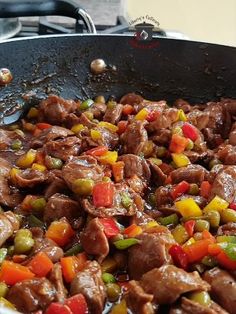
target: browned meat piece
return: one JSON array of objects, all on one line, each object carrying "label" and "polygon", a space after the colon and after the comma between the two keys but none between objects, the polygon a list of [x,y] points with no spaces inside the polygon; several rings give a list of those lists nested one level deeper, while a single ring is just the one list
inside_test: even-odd
[{"label": "browned meat piece", "polygon": [[120,99],[120,103],[124,105],[128,104],[133,105],[141,103],[143,101],[143,97],[137,94],[133,93],[129,93],[125,95]]},{"label": "browned meat piece", "polygon": [[96,314],[101,314],[103,310],[106,296],[105,288],[106,289],[102,279],[102,274],[100,265],[95,261],[89,261],[83,270],[77,273],[71,284],[71,288],[70,291],[72,295],[77,295],[75,294],[81,293],[85,296],[90,312]]},{"label": "browned meat piece", "polygon": [[44,237],[43,232],[44,231],[40,228],[32,228],[31,230],[35,241],[34,248],[33,246],[32,252],[30,257],[41,251],[47,254],[48,256],[52,261],[54,263],[58,262],[63,256],[64,254],[63,250],[52,240]]},{"label": "browned meat piece", "polygon": [[69,129],[71,129],[74,125],[79,124],[80,124],[80,120],[79,115],[78,117],[75,113],[71,113],[67,115],[64,120],[64,125]]},{"label": "browned meat piece", "polygon": [[169,128],[172,124],[178,120],[178,109],[174,108],[170,108],[163,110],[162,114],[159,117],[159,118],[154,121],[149,123],[146,128],[148,131],[149,132],[153,132],[159,129],[163,129]]},{"label": "browned meat piece", "polygon": [[22,200],[22,195],[15,189],[10,188],[9,184],[8,186],[8,181],[6,177],[0,176],[0,205],[6,206],[12,208],[17,207],[15,206],[19,205]]},{"label": "browned meat piece", "polygon": [[180,197],[176,198],[176,201],[188,198],[190,198],[194,199],[194,201],[200,206],[198,207],[204,208],[207,204],[207,200],[203,197],[199,195],[194,195],[182,194]]},{"label": "browned meat piece", "polygon": [[128,154],[140,155],[143,151],[144,147],[148,140],[148,137],[147,132],[144,127],[146,123],[147,122],[139,121],[135,121],[128,125],[128,126],[125,132],[121,135],[120,139],[123,146],[123,153]]},{"label": "browned meat piece", "polygon": [[58,302],[63,303],[67,296],[67,292],[68,293],[64,285],[63,280],[62,271],[60,263],[55,263],[50,273],[49,279],[55,288],[56,292],[55,297],[55,301]]},{"label": "browned meat piece", "polygon": [[15,231],[19,229],[19,222],[13,213],[9,211],[10,212],[0,213],[0,247],[2,246],[7,239],[13,235],[14,231]]},{"label": "browned meat piece", "polygon": [[134,246],[129,249],[128,262],[128,269],[130,277],[134,279],[140,279],[142,275],[153,268],[162,266],[164,264],[168,264],[172,262],[171,257],[168,252],[169,249],[175,242],[169,230],[166,227],[161,226],[153,228],[137,236],[140,241],[140,243]]},{"label": "browned meat piece", "polygon": [[200,162],[209,163],[210,160],[213,159],[214,156],[214,152],[212,150],[208,149],[207,151],[203,152],[199,152],[191,150],[187,151],[184,152],[184,153],[189,159],[191,163],[196,163]]},{"label": "browned meat piece", "polygon": [[152,140],[155,144],[160,145],[168,145],[169,141],[170,142],[172,134],[170,130],[168,129],[159,129],[155,131],[151,137],[150,135],[150,140]]},{"label": "browned meat piece", "polygon": [[55,176],[54,176],[45,190],[44,195],[46,199],[50,198],[53,195],[57,193],[61,193],[66,191],[67,189],[67,187],[65,181],[59,177]]},{"label": "browned meat piece", "polygon": [[222,132],[224,128],[225,118],[224,108],[222,104],[221,103],[209,102],[204,110],[204,113],[208,113],[209,115],[209,120],[206,127],[214,129],[215,134],[216,133],[220,133]]},{"label": "browned meat piece", "polygon": [[55,95],[50,95],[47,99],[43,100],[40,104],[40,116],[42,121],[46,121],[53,124],[61,124],[67,115],[68,114],[74,112],[77,108],[77,103],[72,100],[66,100],[62,98]]},{"label": "browned meat piece", "polygon": [[173,183],[178,183],[184,180],[190,183],[201,183],[205,178],[208,172],[207,171],[205,168],[199,165],[190,165],[188,166],[179,168],[171,172],[171,178]]},{"label": "browned meat piece", "polygon": [[153,218],[149,216],[149,215],[144,212],[137,212],[136,215],[132,216],[130,222],[130,224],[142,225],[146,225],[148,222],[153,221]]},{"label": "browned meat piece", "polygon": [[58,126],[51,126],[53,127],[44,130],[37,136],[36,136],[31,140],[30,145],[31,147],[36,148],[41,147],[46,143],[60,138],[64,138],[68,136],[74,135],[74,133],[68,129]]},{"label": "browned meat piece", "polygon": [[7,177],[9,175],[9,171],[10,171],[12,167],[11,163],[7,160],[3,158],[0,157],[0,176]]},{"label": "browned meat piece", "polygon": [[86,115],[87,114],[82,113],[79,118],[78,123],[82,124],[87,127],[90,128],[95,128],[97,126],[96,123],[92,122]]},{"label": "browned meat piece", "polygon": [[29,314],[33,312],[41,309],[45,309],[50,303],[54,301],[56,293],[55,289],[48,279],[44,278],[33,278],[35,279],[26,280],[17,283],[11,287],[7,296],[7,299],[16,306],[17,310],[25,314]]},{"label": "browned meat piece", "polygon": [[224,146],[222,146],[217,153],[217,157],[226,165],[236,165],[236,146],[228,145]]},{"label": "browned meat piece", "polygon": [[133,191],[143,196],[145,191],[147,187],[147,182],[141,178],[136,175],[135,175],[130,178],[126,179],[125,182]]},{"label": "browned meat piece", "polygon": [[193,291],[202,290],[209,290],[210,286],[208,283],[201,279],[200,275],[196,271],[189,273],[173,265],[164,265],[159,268],[155,268],[144,274],[141,279],[140,283],[144,290],[146,292],[154,295],[154,302],[161,304],[167,304],[174,303],[182,294]]},{"label": "browned meat piece", "polygon": [[236,166],[227,166],[219,172],[216,176],[212,185],[210,197],[210,199],[217,195],[225,200],[230,203],[233,202],[236,196]]},{"label": "browned meat piece", "polygon": [[163,172],[160,168],[160,167],[156,165],[153,161],[149,160],[150,168],[152,177],[152,181],[156,183],[154,184],[157,186],[164,185],[165,181],[166,181],[167,175],[163,173]]},{"label": "browned meat piece", "polygon": [[119,161],[123,161],[125,166],[124,167],[124,177],[126,178],[130,178],[134,176],[135,175],[146,180],[149,180],[150,178],[151,173],[147,162],[145,159],[135,155],[131,154],[124,154],[119,157]]},{"label": "browned meat piece", "polygon": [[217,231],[217,235],[223,235],[236,236],[236,223],[232,222],[225,224],[220,226]]},{"label": "browned meat piece", "polygon": [[155,192],[157,208],[161,206],[162,205],[169,205],[173,204],[173,199],[170,194],[172,187],[171,185],[168,185],[164,186],[160,186]]},{"label": "browned meat piece", "polygon": [[236,299],[236,282],[234,279],[228,272],[215,267],[215,268],[205,272],[203,276],[204,280],[206,280],[211,286],[211,292],[216,301],[230,313],[233,314],[235,313]]},{"label": "browned meat piece", "polygon": [[94,129],[100,132],[101,136],[101,138],[96,140],[93,140],[91,137],[90,130],[85,130],[83,133],[83,130],[81,134],[82,138],[82,148],[84,151],[94,147],[101,146],[106,146],[111,150],[115,148],[118,144],[119,140],[119,136],[115,133],[103,127],[97,127],[97,125]]},{"label": "browned meat piece", "polygon": [[79,155],[81,143],[81,141],[78,137],[74,136],[70,136],[72,137],[69,137],[52,141],[46,143],[43,148],[46,154],[56,158],[59,158],[64,161],[68,160],[71,156],[74,156]]},{"label": "browned meat piece", "polygon": [[65,216],[68,220],[72,220],[74,218],[78,218],[79,215],[80,217],[80,207],[78,203],[67,196],[63,194],[57,193],[50,197],[44,210],[44,213],[43,220],[48,223],[59,219]]},{"label": "browned meat piece", "polygon": [[141,109],[146,108],[149,112],[153,111],[157,111],[157,112],[161,113],[164,109],[169,108],[165,100],[155,101],[146,101],[144,100],[139,104],[134,105],[135,111],[136,112],[140,111]]},{"label": "browned meat piece", "polygon": [[[83,199],[82,201],[82,205],[85,211],[89,213],[90,215],[98,217],[121,216],[131,216],[135,214],[139,211],[143,211],[143,201],[140,195],[134,192],[134,191],[124,184],[120,184],[118,183],[116,184],[115,185],[115,190],[112,207],[108,208],[109,207],[100,207],[96,208],[89,199]],[[124,193],[128,194],[132,201],[131,205],[127,208],[122,204],[122,193]]]},{"label": "browned meat piece", "polygon": [[105,114],[103,118],[103,120],[109,122],[113,124],[116,124],[120,119],[122,114],[123,106],[122,104],[118,104],[113,107],[114,108],[109,108],[107,107]]},{"label": "browned meat piece", "polygon": [[28,168],[29,169],[22,170],[14,176],[14,185],[21,188],[31,188],[46,181],[47,179],[48,178],[46,173],[41,171]]},{"label": "browned meat piece", "polygon": [[101,120],[107,108],[107,105],[104,103],[96,103],[96,102],[90,107],[89,107],[88,111],[93,113],[94,118],[97,119]]},{"label": "browned meat piece", "polygon": [[108,254],[109,252],[109,244],[106,236],[104,232],[104,228],[102,224],[100,222],[98,218],[93,218],[88,224],[82,233],[80,239],[81,239],[81,243],[85,251],[89,254],[95,255],[97,258],[99,263],[101,263]]},{"label": "browned meat piece", "polygon": [[128,308],[133,312],[131,313],[140,314],[153,314],[155,313],[154,309],[152,305],[153,295],[146,293],[143,289],[139,284],[139,283],[133,280],[129,282],[129,287],[127,292],[125,295],[125,299],[127,303]]},{"label": "browned meat piece", "polygon": [[12,142],[17,139],[22,139],[22,136],[21,136],[17,133],[14,131],[10,131],[2,129],[0,129],[0,150],[4,150],[8,149]]},{"label": "browned meat piece", "polygon": [[209,122],[210,115],[209,112],[201,111],[197,109],[190,111],[190,113],[186,116],[188,117],[188,121],[198,128],[198,130],[201,130],[206,128]]},{"label": "browned meat piece", "polygon": [[181,305],[170,310],[169,314],[228,314],[228,312],[227,312],[217,304],[212,301],[210,305],[208,306],[204,306],[198,303],[184,297],[182,297],[181,301]]},{"label": "browned meat piece", "polygon": [[232,127],[229,134],[229,143],[234,146],[236,145],[236,124],[235,122],[232,126]]},{"label": "browned meat piece", "polygon": [[96,159],[94,157],[90,156],[80,156],[78,157],[74,157],[69,160],[63,167],[62,169],[62,173],[63,177],[67,184],[70,189],[73,190],[73,184],[76,179],[83,179],[81,178],[90,179],[94,179],[92,180],[97,181],[101,180],[104,175],[103,170],[98,164]]},{"label": "browned meat piece", "polygon": [[178,99],[174,102],[174,106],[179,109],[181,109],[186,113],[188,113],[191,109],[191,105],[186,101],[182,99]]}]

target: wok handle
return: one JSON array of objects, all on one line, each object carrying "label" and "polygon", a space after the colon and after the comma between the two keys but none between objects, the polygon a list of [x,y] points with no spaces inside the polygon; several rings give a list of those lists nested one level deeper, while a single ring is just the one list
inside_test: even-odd
[{"label": "wok handle", "polygon": [[5,0],[0,0],[0,18],[16,17],[25,16],[35,16],[58,15],[65,16],[77,19],[75,20],[81,19],[84,23],[88,32],[96,34],[96,29],[94,24],[89,14],[81,8],[75,2],[68,0],[17,0],[13,1]]}]

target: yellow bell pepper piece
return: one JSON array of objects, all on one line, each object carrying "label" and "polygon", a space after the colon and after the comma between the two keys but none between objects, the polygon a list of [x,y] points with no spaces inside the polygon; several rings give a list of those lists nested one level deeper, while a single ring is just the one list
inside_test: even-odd
[{"label": "yellow bell pepper piece", "polygon": [[3,307],[10,308],[8,309],[16,310],[15,306],[13,304],[3,297],[0,297],[0,308]]},{"label": "yellow bell pepper piece", "polygon": [[106,164],[113,164],[117,161],[118,155],[119,154],[115,151],[109,151],[105,153],[99,158],[99,159],[101,163]]},{"label": "yellow bell pepper piece", "polygon": [[36,159],[36,155],[37,151],[33,149],[30,149],[27,153],[19,157],[19,158],[16,163],[17,166],[21,168],[27,168],[31,167],[31,166],[35,160]]},{"label": "yellow bell pepper piece", "polygon": [[93,129],[91,129],[90,132],[91,138],[96,141],[97,140],[101,139],[102,137],[101,132],[97,130]]},{"label": "yellow bell pepper piece", "polygon": [[42,172],[46,170],[47,169],[44,165],[36,163],[33,163],[31,167],[32,169],[37,170]]},{"label": "yellow bell pepper piece", "polygon": [[198,205],[193,198],[188,198],[175,202],[175,205],[177,209],[181,214],[184,217],[191,217],[200,216],[202,215],[202,211]]},{"label": "yellow bell pepper piece", "polygon": [[135,120],[145,120],[147,117],[149,113],[147,109],[145,108],[141,109],[135,116]]},{"label": "yellow bell pepper piece", "polygon": [[71,129],[71,131],[75,133],[76,134],[83,130],[85,128],[83,124],[78,124],[74,125]]},{"label": "yellow bell pepper piece", "polygon": [[11,168],[9,175],[10,174],[11,181],[14,183],[16,182],[16,174],[20,173],[20,169],[16,168]]},{"label": "yellow bell pepper piece", "polygon": [[118,131],[118,127],[115,125],[108,122],[106,122],[102,121],[98,123],[98,126],[103,127],[115,133],[116,132]]},{"label": "yellow bell pepper piece", "polygon": [[150,140],[148,141],[144,144],[143,151],[144,157],[147,157],[151,155],[153,151],[154,147],[154,145],[153,141]]},{"label": "yellow bell pepper piece", "polygon": [[183,247],[185,247],[195,243],[196,242],[194,238],[192,237],[187,240],[189,241],[186,241],[183,245]]},{"label": "yellow bell pepper piece", "polygon": [[110,313],[113,314],[127,314],[127,307],[125,299],[124,301],[123,299],[120,303],[116,304],[112,307],[112,309]]},{"label": "yellow bell pepper piece", "polygon": [[31,108],[30,109],[27,115],[28,120],[29,119],[37,118],[38,116],[39,110],[37,108],[33,107]]},{"label": "yellow bell pepper piece", "polygon": [[185,121],[183,122],[187,121],[187,117],[182,109],[181,109],[179,110],[178,111],[178,120],[181,121]]},{"label": "yellow bell pepper piece", "polygon": [[145,228],[147,229],[152,228],[160,225],[154,220],[152,221],[151,221],[144,225]]},{"label": "yellow bell pepper piece", "polygon": [[228,208],[229,204],[228,202],[216,195],[210,202],[203,210],[205,212],[211,211],[212,210],[221,211],[227,208]]},{"label": "yellow bell pepper piece", "polygon": [[190,164],[190,161],[188,157],[181,153],[177,154],[178,153],[172,153],[172,158],[175,164],[178,168],[183,167],[184,167]]}]

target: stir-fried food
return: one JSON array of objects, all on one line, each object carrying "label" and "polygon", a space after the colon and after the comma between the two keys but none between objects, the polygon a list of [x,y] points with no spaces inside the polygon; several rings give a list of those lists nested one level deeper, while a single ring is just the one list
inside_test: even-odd
[{"label": "stir-fried food", "polygon": [[0,304],[24,313],[47,314],[99,314],[103,313],[120,314],[132,313],[137,314],[167,313],[172,314],[212,314],[235,313],[236,297],[236,136],[236,101],[229,99],[192,106],[186,101],[179,99],[171,107],[164,101],[149,101],[136,94],[129,94],[122,97],[120,101],[110,100],[106,102],[103,96],[81,101],[65,100],[53,94],[30,109],[24,118],[16,124],[0,129]]}]

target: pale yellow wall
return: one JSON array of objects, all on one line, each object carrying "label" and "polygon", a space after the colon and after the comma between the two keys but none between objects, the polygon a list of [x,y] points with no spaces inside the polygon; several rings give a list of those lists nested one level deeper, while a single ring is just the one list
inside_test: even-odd
[{"label": "pale yellow wall", "polygon": [[185,34],[193,40],[209,41],[210,42],[236,46],[236,0],[157,0],[148,0],[144,1],[136,0],[126,0],[126,6],[128,14],[132,19],[145,14],[151,15],[158,20],[162,28],[180,31]]}]

